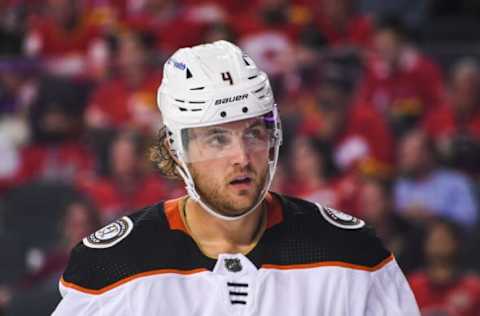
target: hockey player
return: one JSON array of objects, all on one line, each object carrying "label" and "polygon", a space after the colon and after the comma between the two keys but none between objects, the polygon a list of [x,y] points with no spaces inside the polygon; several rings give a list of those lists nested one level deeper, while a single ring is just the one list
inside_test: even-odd
[{"label": "hockey player", "polygon": [[178,50],[165,64],[163,80],[158,91],[158,103],[164,122],[153,158],[165,175],[182,177],[189,195],[154,205],[119,219],[85,238],[72,252],[69,264],[60,282],[60,289],[63,299],[54,312],[55,316],[92,315],[141,316],[160,315],[265,315],[331,316],[340,315],[419,315],[415,299],[393,256],[386,250],[363,221],[336,210],[269,192],[277,161],[282,135],[279,117],[267,76],[237,46],[225,41]]}]

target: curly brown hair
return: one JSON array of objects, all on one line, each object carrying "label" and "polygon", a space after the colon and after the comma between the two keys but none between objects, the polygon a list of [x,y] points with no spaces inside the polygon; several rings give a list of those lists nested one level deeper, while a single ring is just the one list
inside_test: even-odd
[{"label": "curly brown hair", "polygon": [[167,129],[164,125],[158,132],[154,144],[150,147],[149,152],[149,156],[150,160],[154,163],[159,170],[162,175],[168,178],[173,179],[181,179],[181,178],[176,169],[177,163],[174,159],[168,147],[168,140]]}]

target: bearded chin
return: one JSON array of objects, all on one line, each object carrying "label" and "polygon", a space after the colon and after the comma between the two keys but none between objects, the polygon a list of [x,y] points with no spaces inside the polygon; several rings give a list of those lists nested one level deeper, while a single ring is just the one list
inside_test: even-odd
[{"label": "bearded chin", "polygon": [[200,196],[203,202],[210,206],[215,211],[224,216],[232,216],[239,215],[246,212],[252,208],[258,200],[267,177],[268,169],[260,175],[259,180],[255,182],[255,195],[248,204],[241,207],[224,192],[221,186],[211,182],[205,183],[200,179],[201,177],[193,170],[191,170],[192,177],[195,184],[196,191]]}]

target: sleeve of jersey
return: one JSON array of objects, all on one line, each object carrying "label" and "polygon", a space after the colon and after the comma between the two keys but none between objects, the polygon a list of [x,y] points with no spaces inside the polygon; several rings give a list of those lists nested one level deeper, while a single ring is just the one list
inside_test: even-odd
[{"label": "sleeve of jersey", "polygon": [[65,287],[62,283],[59,284],[60,292],[62,296],[62,300],[56,308],[52,315],[53,316],[75,316],[80,315],[84,316],[95,315],[104,315],[101,311],[100,305],[95,296],[83,293],[70,288]]},{"label": "sleeve of jersey", "polygon": [[392,260],[382,268],[372,273],[372,282],[368,292],[364,315],[367,316],[378,316],[382,315],[397,316],[421,316],[414,296],[406,279],[398,265],[396,260]]},{"label": "sleeve of jersey", "polygon": [[100,303],[98,300],[98,296],[87,292],[80,286],[77,284],[82,284],[81,281],[91,277],[91,273],[88,267],[90,259],[87,253],[83,252],[84,248],[82,245],[77,245],[72,251],[68,265],[59,283],[59,288],[62,299],[52,315],[55,316],[62,316],[67,315],[71,316],[82,315],[101,315]]}]

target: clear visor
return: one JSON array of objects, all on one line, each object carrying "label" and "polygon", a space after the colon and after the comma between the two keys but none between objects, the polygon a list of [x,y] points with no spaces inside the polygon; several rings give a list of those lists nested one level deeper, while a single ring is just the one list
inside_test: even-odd
[{"label": "clear visor", "polygon": [[184,154],[184,158],[187,163],[220,159],[231,157],[239,157],[239,155],[249,156],[254,155],[257,157],[264,155],[267,160],[276,142],[275,121],[273,113],[268,114],[248,119],[227,123],[203,127],[189,128],[182,130],[182,143]]}]

